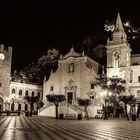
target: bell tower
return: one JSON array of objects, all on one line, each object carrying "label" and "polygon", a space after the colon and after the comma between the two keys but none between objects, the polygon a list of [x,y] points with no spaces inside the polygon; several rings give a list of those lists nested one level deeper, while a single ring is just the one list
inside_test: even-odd
[{"label": "bell tower", "polygon": [[107,76],[110,77],[114,76],[118,76],[128,81],[130,80],[130,66],[131,50],[130,46],[127,40],[127,36],[124,30],[123,24],[120,17],[120,16],[119,12],[116,20],[115,27],[110,40],[107,41],[107,47],[106,45],[107,51]]},{"label": "bell tower", "polygon": [[12,56],[12,47],[10,47],[6,48],[2,43],[0,46],[0,98],[1,98],[5,99],[3,98],[8,97],[10,93],[9,94],[10,84],[11,68]]}]

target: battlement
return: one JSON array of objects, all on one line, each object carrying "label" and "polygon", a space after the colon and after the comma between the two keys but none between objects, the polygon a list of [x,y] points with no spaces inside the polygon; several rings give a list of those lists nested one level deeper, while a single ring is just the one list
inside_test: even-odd
[{"label": "battlement", "polygon": [[12,47],[11,46],[7,47],[3,44],[0,44],[0,51],[5,51],[11,53],[12,51]]}]

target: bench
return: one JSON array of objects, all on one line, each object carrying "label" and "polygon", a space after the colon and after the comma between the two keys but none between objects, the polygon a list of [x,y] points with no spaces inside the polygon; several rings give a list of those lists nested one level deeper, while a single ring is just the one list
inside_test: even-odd
[{"label": "bench", "polygon": [[76,114],[66,114],[65,119],[70,120],[75,120],[76,118]]}]

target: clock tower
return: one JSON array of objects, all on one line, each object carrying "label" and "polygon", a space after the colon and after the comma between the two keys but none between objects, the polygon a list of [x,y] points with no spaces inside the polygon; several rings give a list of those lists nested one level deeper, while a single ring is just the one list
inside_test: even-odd
[{"label": "clock tower", "polygon": [[11,69],[12,55],[12,47],[10,47],[6,48],[2,43],[0,46],[0,110],[1,108],[1,103],[2,105],[5,101],[6,97],[9,97],[10,91],[9,92],[10,86]]}]

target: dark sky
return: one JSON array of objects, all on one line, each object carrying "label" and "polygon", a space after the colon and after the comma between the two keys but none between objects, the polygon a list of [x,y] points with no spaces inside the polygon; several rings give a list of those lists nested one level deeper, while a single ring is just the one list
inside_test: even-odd
[{"label": "dark sky", "polygon": [[[68,52],[72,45],[80,44],[83,40],[91,34],[103,34],[103,30],[104,24],[107,19],[111,20],[112,19],[116,19],[117,13],[120,12],[121,17],[123,21],[129,20],[132,25],[135,26],[140,27],[140,14],[138,4],[133,1],[133,3],[127,2],[122,2],[114,3],[116,2],[109,3],[111,2],[90,3],[86,2],[82,3],[50,3],[42,3],[38,1],[38,3],[29,2],[27,3],[8,3],[1,5],[0,18],[0,42],[13,47],[13,60],[12,69],[19,69],[23,68],[32,62],[36,62],[42,55],[46,53],[48,48],[54,48],[59,49],[62,54]],[[139,41],[138,39],[133,47],[135,51],[140,52],[138,45]]]}]

